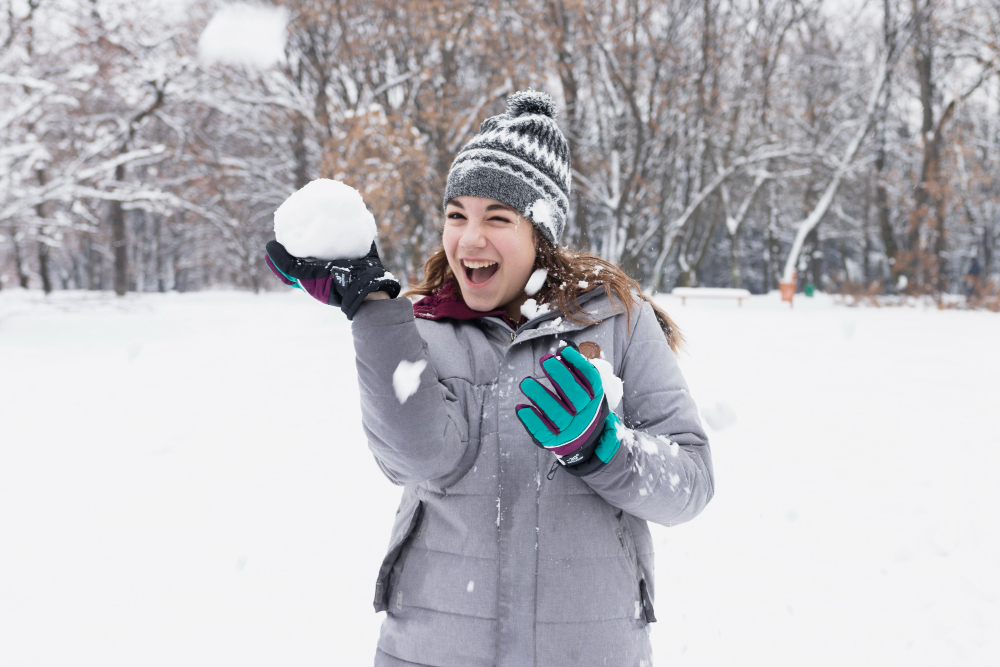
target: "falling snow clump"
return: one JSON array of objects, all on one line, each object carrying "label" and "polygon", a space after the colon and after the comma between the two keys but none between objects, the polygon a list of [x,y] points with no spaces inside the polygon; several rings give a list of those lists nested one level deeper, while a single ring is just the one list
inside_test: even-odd
[{"label": "falling snow clump", "polygon": [[401,360],[393,374],[393,387],[400,404],[404,404],[419,388],[420,382],[420,375],[428,363],[424,360],[419,360],[415,362],[411,362],[406,360]]},{"label": "falling snow clump", "polygon": [[525,293],[529,296],[534,296],[541,288],[543,286],[548,273],[548,268],[539,268],[532,273],[527,282],[524,289]]},{"label": "falling snow clump", "polygon": [[731,427],[737,422],[737,416],[735,412],[727,403],[720,401],[715,401],[713,404],[701,406],[700,411],[708,426],[717,431],[721,431]]}]

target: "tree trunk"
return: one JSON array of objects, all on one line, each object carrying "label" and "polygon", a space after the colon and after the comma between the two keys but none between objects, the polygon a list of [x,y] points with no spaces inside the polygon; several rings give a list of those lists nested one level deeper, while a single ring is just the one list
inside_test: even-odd
[{"label": "tree trunk", "polygon": [[738,228],[736,233],[729,236],[730,244],[730,279],[732,288],[743,288],[741,260],[741,244],[740,231]]},{"label": "tree trunk", "polygon": [[166,282],[164,272],[163,234],[162,233],[163,221],[160,215],[156,214],[154,218],[155,265],[156,278],[157,282],[157,291],[163,294],[166,290]]},{"label": "tree trunk", "polygon": [[11,227],[10,233],[14,252],[15,267],[18,275],[19,286],[24,289],[28,289],[29,285],[29,277],[25,269],[20,244],[17,237],[17,231],[15,227]]},{"label": "tree trunk", "polygon": [[697,254],[690,263],[695,280],[695,286],[700,285],[699,272],[704,260],[707,255],[707,251],[710,246],[718,224],[722,217],[722,204],[721,199],[717,197],[715,208],[710,217],[709,227],[707,233],[702,242],[697,250]]},{"label": "tree trunk", "polygon": [[52,284],[50,275],[49,258],[49,246],[45,243],[44,239],[40,239],[38,243],[38,250],[39,272],[42,282],[43,292],[47,295],[52,292]]},{"label": "tree trunk", "polygon": [[[902,263],[898,261],[899,249],[891,223],[891,216],[885,179],[886,153],[886,125],[891,93],[891,69],[886,75],[885,92],[882,98],[876,121],[875,197],[878,214],[879,230],[885,255],[891,272],[892,284],[896,284],[903,269]],[[886,49],[895,49],[896,29],[892,14],[892,3],[888,0],[884,0],[883,38]],[[868,260],[866,252],[866,266]],[[866,268],[866,280],[868,275]]]},{"label": "tree trunk", "polygon": [[812,283],[817,288],[822,289],[823,257],[819,235],[819,224],[809,232],[805,239],[802,255],[805,260],[806,269],[803,273],[802,279],[806,282]]},{"label": "tree trunk", "polygon": [[767,265],[768,281],[765,287],[765,292],[778,289],[781,275],[781,263],[782,252],[780,240],[775,233],[777,230],[778,214],[776,184],[772,179],[769,185],[769,219],[767,227]]},{"label": "tree trunk", "polygon": [[[44,203],[40,203],[35,207],[37,215],[42,225],[39,235],[38,250],[39,272],[43,288],[43,292],[47,295],[52,292],[52,286],[49,263],[49,248],[45,241],[44,234],[45,207]],[[44,186],[46,183],[46,173],[44,169],[36,169],[36,176],[39,186]]]},{"label": "tree trunk", "polygon": [[84,235],[84,250],[86,262],[86,281],[88,290],[95,290],[99,289],[98,278],[98,273],[100,266],[98,253],[94,248],[93,240],[90,234]]},{"label": "tree trunk", "polygon": [[[804,240],[799,266],[805,265],[805,270],[800,272],[799,278],[800,282],[813,284],[816,288],[820,288],[820,280],[823,270],[822,253],[820,247],[819,228],[823,222],[819,222],[809,231]],[[804,198],[804,217],[807,217],[816,206],[817,194],[814,188],[814,182],[810,180],[806,188]]]},{"label": "tree trunk", "polygon": [[300,189],[309,183],[308,154],[305,141],[305,121],[301,116],[297,116],[293,124],[293,150],[295,170],[294,171],[296,189]]},{"label": "tree trunk", "polygon": [[892,226],[890,209],[885,179],[886,151],[886,125],[885,113],[888,103],[888,99],[880,112],[880,117],[876,125],[876,138],[877,142],[875,164],[875,200],[877,211],[880,235],[886,258],[891,272],[892,282],[895,285],[904,269],[902,262],[898,261],[899,249]]},{"label": "tree trunk", "polygon": [[[128,267],[126,229],[124,213],[121,201],[112,201],[110,213],[112,232],[112,242],[114,253],[114,289],[117,296],[124,296],[128,289]],[[118,165],[115,170],[115,181],[124,181],[124,165]]]},{"label": "tree trunk", "polygon": [[[945,247],[944,212],[945,202],[940,167],[943,128],[954,111],[954,100],[945,108],[936,124],[934,118],[934,103],[936,95],[936,87],[933,75],[933,48],[932,23],[933,3],[929,0],[924,7],[920,7],[919,0],[913,0],[914,8],[913,18],[916,47],[915,67],[917,71],[922,112],[921,136],[924,143],[920,180],[915,188],[913,208],[908,236],[909,252],[908,272],[913,276],[921,277],[923,286],[942,292],[945,286],[945,277],[943,252]],[[921,231],[928,228],[933,237],[930,248],[921,248]],[[928,249],[932,251],[934,255],[925,254]]]},{"label": "tree trunk", "polygon": [[989,277],[991,272],[994,254],[994,246],[996,238],[993,229],[994,223],[990,221],[984,225],[982,235],[983,257],[983,275]]},{"label": "tree trunk", "polygon": [[[581,131],[581,110],[579,102],[579,85],[573,65],[573,40],[571,15],[563,0],[550,0],[549,5],[550,18],[557,32],[555,40],[558,71],[568,118],[568,130],[566,137],[569,148],[573,170],[579,173],[584,173],[583,157],[579,148],[579,138]],[[591,242],[587,202],[579,186],[573,194],[574,228],[565,230],[576,233],[577,246],[583,250],[591,250]]]}]

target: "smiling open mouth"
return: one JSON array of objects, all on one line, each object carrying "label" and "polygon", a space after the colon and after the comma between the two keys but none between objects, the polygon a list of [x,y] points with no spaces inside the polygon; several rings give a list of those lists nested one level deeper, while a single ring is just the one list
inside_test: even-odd
[{"label": "smiling open mouth", "polygon": [[462,265],[465,271],[466,278],[470,284],[477,285],[487,282],[497,271],[499,267],[498,263],[486,261],[476,261],[462,260]]}]

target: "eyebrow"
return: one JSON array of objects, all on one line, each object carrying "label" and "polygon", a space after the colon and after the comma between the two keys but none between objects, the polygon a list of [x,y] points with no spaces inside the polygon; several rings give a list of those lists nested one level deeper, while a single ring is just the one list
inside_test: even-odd
[{"label": "eyebrow", "polygon": [[[486,208],[486,211],[501,210],[506,210],[511,212],[518,213],[514,208],[507,205],[498,203],[490,205]],[[464,206],[458,201],[453,199],[448,201],[446,205],[453,205],[459,208],[464,210]]]}]

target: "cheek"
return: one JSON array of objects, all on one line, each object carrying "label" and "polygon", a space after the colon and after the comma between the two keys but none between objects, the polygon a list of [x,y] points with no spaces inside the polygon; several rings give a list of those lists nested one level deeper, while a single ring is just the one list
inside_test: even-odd
[{"label": "cheek", "polygon": [[512,270],[512,278],[519,280],[523,278],[526,281],[532,270],[535,259],[535,251],[534,240],[530,232],[526,234],[523,225],[518,234],[507,237],[503,253],[506,262]]},{"label": "cheek", "polygon": [[454,265],[455,252],[460,236],[454,229],[446,226],[443,231],[442,238],[442,245],[445,251],[449,264]]}]

